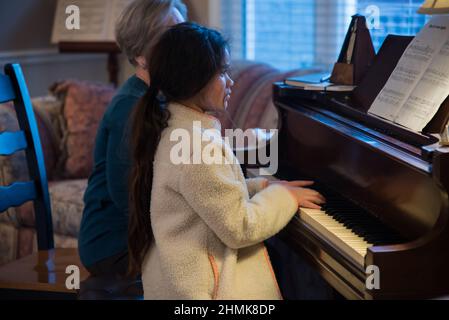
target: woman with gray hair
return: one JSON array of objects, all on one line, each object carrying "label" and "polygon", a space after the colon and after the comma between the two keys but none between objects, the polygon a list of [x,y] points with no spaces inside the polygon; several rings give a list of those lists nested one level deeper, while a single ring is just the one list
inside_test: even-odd
[{"label": "woman with gray hair", "polygon": [[116,26],[116,38],[119,46],[128,59],[135,67],[135,74],[125,82],[111,102],[99,126],[97,134],[94,155],[94,166],[84,197],[85,206],[81,223],[78,242],[80,258],[83,264],[92,276],[126,276],[128,265],[127,237],[128,229],[128,174],[130,166],[128,143],[125,132],[130,114],[137,102],[146,92],[150,84],[147,67],[148,63],[146,59],[151,59],[151,50],[161,35],[168,27],[184,21],[186,14],[186,6],[179,0],[134,0],[123,12]]},{"label": "woman with gray hair", "polygon": [[187,12],[185,5],[179,0],[136,0],[123,12],[116,26],[116,36],[117,42],[120,48],[126,55],[130,63],[136,67],[136,76],[143,80],[149,85],[148,72],[145,71],[148,63],[145,58],[158,41],[160,36],[167,27],[184,22]]}]

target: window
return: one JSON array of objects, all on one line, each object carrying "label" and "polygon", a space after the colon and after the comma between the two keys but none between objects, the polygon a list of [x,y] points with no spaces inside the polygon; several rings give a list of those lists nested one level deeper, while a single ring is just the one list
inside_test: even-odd
[{"label": "window", "polygon": [[378,50],[387,34],[415,35],[429,18],[415,13],[423,0],[267,0],[222,0],[221,5],[222,25],[225,33],[230,37],[233,57],[267,62],[283,70],[315,66],[330,69],[336,60],[353,14],[358,13],[366,16],[375,49]]}]

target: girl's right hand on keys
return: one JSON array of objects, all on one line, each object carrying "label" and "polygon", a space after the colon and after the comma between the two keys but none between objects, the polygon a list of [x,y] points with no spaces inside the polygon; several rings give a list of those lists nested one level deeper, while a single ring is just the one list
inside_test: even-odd
[{"label": "girl's right hand on keys", "polygon": [[318,192],[314,190],[306,188],[301,187],[297,187],[285,185],[289,191],[296,199],[299,207],[314,209],[321,209],[321,205],[325,203],[325,198]]}]

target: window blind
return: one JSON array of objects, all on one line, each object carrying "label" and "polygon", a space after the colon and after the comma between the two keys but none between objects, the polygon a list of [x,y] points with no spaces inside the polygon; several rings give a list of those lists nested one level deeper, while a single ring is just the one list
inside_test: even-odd
[{"label": "window blind", "polygon": [[221,12],[223,31],[230,39],[233,58],[240,58],[265,62],[283,70],[308,67],[318,67],[326,69],[330,69],[337,58],[350,22],[352,14],[358,13],[365,16],[372,36],[375,49],[378,50],[387,34],[415,35],[429,18],[424,15],[420,15],[415,12],[423,1],[419,0],[267,0],[227,0],[221,2]]}]

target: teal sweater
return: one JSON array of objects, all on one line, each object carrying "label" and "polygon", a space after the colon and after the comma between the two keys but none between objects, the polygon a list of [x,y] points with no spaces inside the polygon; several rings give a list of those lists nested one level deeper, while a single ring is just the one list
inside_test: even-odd
[{"label": "teal sweater", "polygon": [[94,153],[94,166],[93,171],[88,181],[88,185],[84,197],[85,206],[81,223],[78,244],[80,257],[83,264],[88,267],[104,259],[119,253],[127,249],[128,203],[128,176],[130,167],[129,132],[129,119],[133,108],[148,88],[145,82],[133,75],[125,83],[110,103],[98,128]]}]

